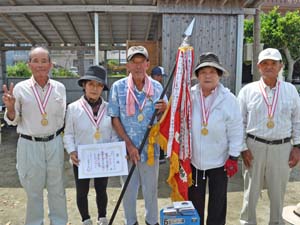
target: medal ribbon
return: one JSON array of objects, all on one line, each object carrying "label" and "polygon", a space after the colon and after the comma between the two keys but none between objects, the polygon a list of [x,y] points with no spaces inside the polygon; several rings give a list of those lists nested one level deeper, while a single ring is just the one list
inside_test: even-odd
[{"label": "medal ribbon", "polygon": [[39,107],[39,109],[42,115],[46,114],[45,109],[49,99],[51,93],[53,88],[51,84],[49,82],[48,84],[48,88],[46,94],[44,98],[43,103],[42,102],[40,97],[38,93],[34,83],[32,79],[31,81],[32,85],[31,86],[32,89],[37,102]]},{"label": "medal ribbon", "polygon": [[200,103],[202,111],[202,122],[205,127],[207,126],[209,117],[210,110],[216,97],[217,87],[216,87],[214,91],[214,97],[209,107],[206,108],[203,94],[201,87],[200,90]]},{"label": "medal ribbon", "polygon": [[273,99],[271,104],[269,103],[267,95],[265,89],[263,85],[263,81],[261,79],[259,85],[259,86],[265,102],[267,106],[268,110],[268,119],[273,118],[273,114],[274,115],[278,100],[279,91],[280,87],[280,81],[277,81],[277,87],[274,94],[273,95]]},{"label": "medal ribbon", "polygon": [[89,109],[86,104],[85,100],[82,98],[80,102],[84,110],[87,114],[89,118],[96,128],[99,128],[100,121],[101,121],[103,117],[106,110],[106,108],[105,107],[99,108],[100,112],[97,116],[94,116],[92,110]]},{"label": "medal ribbon", "polygon": [[142,104],[140,105],[138,100],[135,95],[134,90],[133,92],[132,88],[129,87],[129,91],[130,91],[134,99],[134,100],[137,104],[140,112],[142,112],[143,109],[146,103],[147,96],[149,96],[150,92],[150,85],[148,85],[148,89],[146,93],[146,95]]}]

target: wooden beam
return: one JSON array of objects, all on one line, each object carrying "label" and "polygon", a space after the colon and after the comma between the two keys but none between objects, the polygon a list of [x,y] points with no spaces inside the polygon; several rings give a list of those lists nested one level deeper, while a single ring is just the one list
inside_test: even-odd
[{"label": "wooden beam", "polygon": [[152,5],[156,5],[157,4],[157,0],[153,0],[152,3]]},{"label": "wooden beam", "polygon": [[157,6],[149,5],[150,6],[142,5],[33,5],[29,6],[27,5],[25,6],[0,6],[0,13],[38,13],[45,12],[49,13],[51,12],[55,13],[64,12],[68,13],[75,12],[106,12],[137,13],[159,13],[158,8]]},{"label": "wooden beam", "polygon": [[112,18],[110,14],[107,14],[107,22],[110,36],[111,42],[112,46],[114,42],[113,35],[112,22]]},{"label": "wooden beam", "polygon": [[14,0],[9,0],[9,2],[10,4],[15,6],[16,5],[16,1]]},{"label": "wooden beam", "polygon": [[241,6],[244,8],[248,6],[249,6],[250,2],[251,4],[253,0],[243,0],[245,1],[241,1]]},{"label": "wooden beam", "polygon": [[85,5],[88,3],[84,0],[81,0],[81,3]]},{"label": "wooden beam", "polygon": [[66,13],[66,15],[65,15],[67,20],[73,31],[80,45],[84,44],[83,43],[79,35],[78,31],[77,31],[75,26],[69,14],[70,13]]},{"label": "wooden beam", "polygon": [[94,33],[94,25],[92,17],[90,13],[87,13],[87,16],[88,22],[93,33]]},{"label": "wooden beam", "polygon": [[38,5],[40,5],[40,4],[39,0],[33,0],[34,3]]},{"label": "wooden beam", "polygon": [[222,0],[224,1],[221,3],[222,6],[227,5],[225,4],[229,1],[227,0]]},{"label": "wooden beam", "polygon": [[12,42],[16,44],[19,42],[9,34],[5,32],[5,31],[0,28],[0,34]]},{"label": "wooden beam", "polygon": [[35,42],[20,28],[11,20],[9,16],[4,14],[0,14],[3,19],[12,27],[28,42],[32,44],[36,43]]},{"label": "wooden beam", "polygon": [[180,3],[180,0],[176,0],[175,5],[176,3],[176,5]]},{"label": "wooden beam", "polygon": [[145,35],[145,41],[147,41],[148,40],[151,28],[153,18],[153,14],[150,14],[148,21],[147,27]]},{"label": "wooden beam", "polygon": [[253,7],[257,8],[261,7],[261,5],[266,1],[264,0],[258,0],[254,2]]},{"label": "wooden beam", "polygon": [[131,30],[132,22],[132,14],[130,14],[128,15],[128,19],[127,34],[127,40],[131,40],[131,34],[132,28]]},{"label": "wooden beam", "polygon": [[[52,46],[47,46],[47,49],[50,50],[88,50],[94,50],[94,46],[56,46],[50,45]],[[0,51],[19,50],[30,50],[31,48],[31,46],[0,46]],[[100,45],[99,48],[99,50],[126,50],[126,46],[118,46],[104,45]]]},{"label": "wooden beam", "polygon": [[54,23],[50,16],[46,13],[43,14],[48,21],[48,22],[52,28],[56,33],[59,38],[64,45],[66,44],[66,41],[64,39],[62,35]]},{"label": "wooden beam", "polygon": [[198,5],[201,6],[203,4],[205,0],[199,0],[199,1]]},{"label": "wooden beam", "polygon": [[27,14],[22,15],[24,16],[24,17],[31,26],[37,31],[41,38],[45,41],[48,46],[50,43],[49,41],[39,28],[37,26]]}]

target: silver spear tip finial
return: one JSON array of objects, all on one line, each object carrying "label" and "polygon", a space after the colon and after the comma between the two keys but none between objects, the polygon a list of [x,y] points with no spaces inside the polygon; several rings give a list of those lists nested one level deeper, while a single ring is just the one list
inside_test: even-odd
[{"label": "silver spear tip finial", "polygon": [[188,42],[189,37],[192,35],[194,25],[195,21],[195,18],[193,18],[193,19],[187,28],[184,33],[184,38],[183,42],[181,46],[188,45],[189,45]]}]

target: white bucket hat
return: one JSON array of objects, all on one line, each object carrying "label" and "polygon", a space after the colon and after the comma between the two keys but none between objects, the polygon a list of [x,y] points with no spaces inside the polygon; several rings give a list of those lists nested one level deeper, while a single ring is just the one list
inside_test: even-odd
[{"label": "white bucket hat", "polygon": [[296,205],[291,206],[287,206],[283,208],[283,212],[282,215],[284,220],[289,223],[293,225],[300,225],[300,203],[299,203],[295,206]]}]

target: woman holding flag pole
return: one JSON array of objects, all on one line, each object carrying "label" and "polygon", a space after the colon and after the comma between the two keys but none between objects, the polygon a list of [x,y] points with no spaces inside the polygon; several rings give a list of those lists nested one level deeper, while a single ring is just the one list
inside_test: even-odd
[{"label": "woman holding flag pole", "polygon": [[200,216],[201,224],[204,224],[204,215],[206,187],[207,183],[209,188],[208,213],[206,223],[208,225],[224,225],[226,221],[227,193],[227,188],[228,178],[232,177],[238,170],[238,158],[242,149],[243,133],[243,127],[241,115],[236,97],[226,88],[220,82],[220,77],[228,75],[227,70],[221,65],[217,56],[214,53],[208,52],[201,55],[199,62],[194,70],[199,83],[191,88],[192,113],[192,154],[191,161],[193,185],[189,189],[189,199],[192,201]]}]

